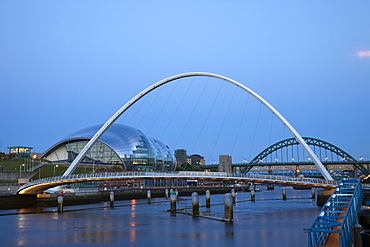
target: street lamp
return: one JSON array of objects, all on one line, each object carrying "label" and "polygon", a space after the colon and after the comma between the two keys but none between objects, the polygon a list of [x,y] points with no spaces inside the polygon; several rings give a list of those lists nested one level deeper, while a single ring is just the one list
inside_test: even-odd
[{"label": "street lamp", "polygon": [[22,165],[24,168],[25,164],[22,164],[20,167],[20,177],[18,178],[22,178],[21,177]]},{"label": "street lamp", "polygon": [[57,165],[55,165],[54,168],[54,178],[55,176],[55,168],[59,166]]}]

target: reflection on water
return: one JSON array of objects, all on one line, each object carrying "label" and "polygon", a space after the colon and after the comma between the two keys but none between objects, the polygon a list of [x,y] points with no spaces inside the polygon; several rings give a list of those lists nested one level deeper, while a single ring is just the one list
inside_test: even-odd
[{"label": "reflection on water", "polygon": [[[168,201],[163,198],[152,199],[152,205],[147,205],[146,200],[116,201],[114,209],[110,209],[108,204],[83,205],[76,207],[65,207],[65,212],[60,214],[55,212],[44,213],[56,210],[49,208],[30,215],[33,209],[18,210],[21,214],[0,216],[0,246],[65,246],[69,244],[76,246],[92,246],[103,244],[110,246],[211,246],[275,246],[294,247],[307,245],[307,235],[302,231],[309,226],[317,214],[319,209],[311,199],[290,199],[286,201],[275,199],[281,197],[281,188],[276,188],[275,190],[256,193],[256,202],[247,201],[250,197],[250,193],[237,193],[238,202],[234,208],[234,223],[225,223],[221,221],[193,217],[183,214],[178,214],[174,217],[170,217],[168,210],[170,206]],[[211,195],[211,201],[212,205],[210,209],[200,207],[201,213],[223,218],[223,205],[214,205],[223,202],[225,195]],[[296,191],[287,188],[288,198],[296,197],[309,198],[311,191]],[[191,207],[191,200],[183,200],[178,203],[178,208]],[[205,205],[205,197],[200,195],[200,205]]]}]

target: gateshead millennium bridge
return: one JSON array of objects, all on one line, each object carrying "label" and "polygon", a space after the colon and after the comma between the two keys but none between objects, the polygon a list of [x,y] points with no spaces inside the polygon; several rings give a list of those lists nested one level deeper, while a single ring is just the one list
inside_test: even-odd
[{"label": "gateshead millennium bridge", "polygon": [[[303,138],[283,116],[271,105],[264,99],[252,90],[240,83],[229,78],[216,74],[201,72],[193,72],[189,73],[185,73],[173,76],[160,81],[150,86],[138,94],[129,101],[112,116],[96,133],[77,156],[62,176],[38,180],[27,184],[21,187],[18,192],[19,194],[40,193],[44,190],[53,187],[76,182],[89,181],[116,180],[133,178],[168,179],[211,179],[241,181],[258,181],[291,184],[306,184],[315,187],[332,187],[336,185],[331,176],[320,160],[312,150],[308,144],[324,147],[342,157],[348,161],[355,161],[352,157],[342,150],[328,143],[315,139],[307,138]],[[73,172],[93,145],[114,122],[128,109],[140,99],[155,89],[164,85],[172,81],[187,77],[200,77],[211,77],[223,80],[237,86],[251,95],[259,101],[278,118],[291,133],[295,138],[285,140],[275,144],[267,148],[259,154],[249,163],[245,165],[241,176],[234,177],[232,176],[210,176],[210,174],[205,174],[198,176],[181,176],[177,174],[148,174],[137,173],[138,175],[123,173],[110,174],[105,176],[96,176],[95,174],[85,175],[72,175]],[[325,180],[315,180],[306,178],[301,181],[292,178],[284,177],[277,178],[267,177],[254,177],[251,175],[245,175],[254,165],[258,165],[268,155],[284,147],[293,145],[301,145],[304,150],[308,155],[310,159],[321,173]],[[364,175],[369,175],[368,170],[358,162],[353,164],[362,171]],[[244,167],[240,163],[239,167]]]}]

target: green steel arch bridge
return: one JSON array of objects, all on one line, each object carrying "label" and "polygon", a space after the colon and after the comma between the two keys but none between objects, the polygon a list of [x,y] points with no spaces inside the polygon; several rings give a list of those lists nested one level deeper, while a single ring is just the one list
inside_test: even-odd
[{"label": "green steel arch bridge", "polygon": [[[238,163],[233,163],[232,167],[236,168],[237,167],[241,168],[241,173],[244,174],[248,173],[253,167],[258,166],[285,166],[290,165],[294,166],[303,165],[315,165],[311,160],[304,161],[292,158],[292,159],[283,161],[283,160],[274,159],[274,161],[266,161],[268,156],[272,156],[276,153],[286,148],[301,145],[295,138],[290,138],[278,142],[266,148],[253,158],[250,162]],[[303,137],[304,141],[310,146],[321,148],[325,150],[326,152],[325,158],[321,158],[321,162],[325,165],[337,165],[341,164],[348,165],[352,165],[360,171],[366,176],[370,176],[369,164],[370,166],[370,161],[357,160],[352,156],[342,149],[328,142],[315,138]],[[206,165],[200,166],[205,169],[208,168],[217,168],[217,164],[212,165]],[[328,159],[328,157],[333,155],[340,158],[336,161]],[[296,157],[298,155],[290,155]],[[327,152],[329,152],[329,156]]]}]

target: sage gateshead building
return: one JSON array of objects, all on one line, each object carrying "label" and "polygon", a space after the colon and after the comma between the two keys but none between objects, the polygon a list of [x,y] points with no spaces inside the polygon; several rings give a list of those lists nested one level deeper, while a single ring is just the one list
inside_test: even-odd
[{"label": "sage gateshead building", "polygon": [[[112,124],[92,147],[85,156],[81,163],[105,165],[122,165],[124,169],[129,170],[161,171],[174,169],[174,159],[170,148],[162,142],[158,140],[147,136],[137,129],[123,124]],[[103,125],[95,125],[77,131],[66,137],[61,141],[55,144],[42,154],[41,158],[45,159],[53,163],[71,163],[78,154],[99,129]]]}]

